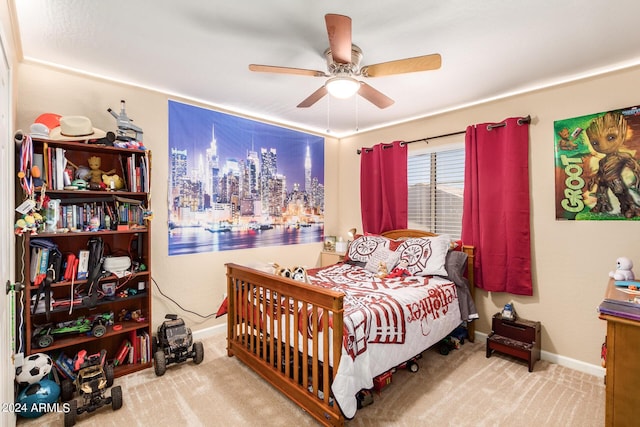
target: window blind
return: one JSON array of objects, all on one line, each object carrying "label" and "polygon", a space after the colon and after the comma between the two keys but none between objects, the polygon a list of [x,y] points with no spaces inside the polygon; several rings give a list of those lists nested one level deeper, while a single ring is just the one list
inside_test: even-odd
[{"label": "window blind", "polygon": [[464,167],[465,157],[464,148],[459,148],[426,153],[409,154],[408,161],[408,227],[429,231],[438,234],[447,234],[456,239],[460,239],[462,222],[464,179]]}]

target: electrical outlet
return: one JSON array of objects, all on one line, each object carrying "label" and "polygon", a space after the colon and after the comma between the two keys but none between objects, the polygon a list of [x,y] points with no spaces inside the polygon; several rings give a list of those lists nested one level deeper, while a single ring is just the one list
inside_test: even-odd
[{"label": "electrical outlet", "polygon": [[15,353],[13,357],[14,361],[14,365],[16,368],[22,366],[24,362],[24,353]]}]

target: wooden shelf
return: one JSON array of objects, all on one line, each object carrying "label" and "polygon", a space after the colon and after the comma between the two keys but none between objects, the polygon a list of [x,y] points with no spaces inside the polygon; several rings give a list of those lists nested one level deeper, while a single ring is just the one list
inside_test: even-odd
[{"label": "wooden shelf", "polygon": [[[22,327],[25,355],[42,352],[48,353],[54,358],[61,353],[73,358],[78,351],[85,350],[91,354],[106,349],[108,362],[113,360],[124,340],[140,336],[152,338],[152,296],[150,222],[143,212],[150,209],[148,192],[126,190],[148,189],[151,153],[143,150],[107,146],[87,143],[83,141],[61,141],[33,138],[33,154],[43,162],[43,179],[52,181],[45,188],[57,187],[57,190],[46,189],[46,196],[51,200],[59,200],[58,223],[52,227],[61,231],[64,227],[88,231],[90,219],[98,218],[101,229],[97,231],[40,232],[36,234],[25,233],[17,237],[16,255],[22,266],[26,284],[23,297],[25,302],[24,318],[15,323]],[[104,250],[103,256],[129,256],[136,267],[144,264],[145,268],[122,277],[113,274],[100,278],[96,287],[99,298],[95,305],[74,304],[71,314],[69,305],[54,307],[48,312],[31,313],[31,298],[43,289],[30,283],[32,266],[40,273],[48,269],[48,262],[38,266],[39,258],[32,261],[32,256],[36,253],[30,244],[35,239],[46,239],[56,245],[64,263],[70,254],[79,255],[80,250],[88,250],[90,239],[102,239]],[[63,190],[60,175],[66,173],[55,167],[62,165],[87,165],[91,155],[101,158],[101,169],[114,171],[124,182],[125,190]],[[104,312],[113,312],[115,324],[107,327],[106,333],[99,337],[85,334],[53,335],[53,344],[42,349],[35,344],[37,337],[33,335],[38,326],[49,324],[54,325]],[[55,301],[83,300],[88,290],[88,280],[57,280],[63,276],[58,272],[48,289]],[[116,367],[115,372],[119,376],[152,366],[151,360]],[[119,317],[122,311],[139,311],[144,321],[129,320],[120,322]],[[117,287],[115,296],[105,298],[101,284],[115,282]],[[128,223],[128,229],[111,229],[105,215],[110,215],[111,224]],[[22,187],[16,186],[16,197],[25,197]],[[118,295],[125,290],[129,296],[124,297]],[[47,212],[44,208],[40,213],[45,217]],[[34,193],[40,197],[40,190]]]},{"label": "wooden shelf", "polygon": [[36,346],[32,346],[33,352],[48,352],[71,346],[87,343],[96,340],[100,340],[123,334],[127,334],[131,331],[140,329],[149,328],[150,325],[148,321],[142,322],[126,321],[124,322],[115,322],[115,325],[121,325],[123,329],[115,330],[114,331],[113,326],[107,326],[107,331],[102,337],[95,337],[88,334],[77,334],[60,337],[54,336],[54,340],[53,344],[45,348],[40,348]]}]

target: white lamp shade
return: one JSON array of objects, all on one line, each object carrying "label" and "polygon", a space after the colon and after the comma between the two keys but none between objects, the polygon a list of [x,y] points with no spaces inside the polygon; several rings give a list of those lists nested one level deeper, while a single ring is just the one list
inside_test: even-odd
[{"label": "white lamp shade", "polygon": [[355,94],[359,90],[360,86],[360,82],[352,77],[342,76],[338,76],[329,79],[325,84],[327,91],[333,96],[337,98],[344,99],[349,98]]}]

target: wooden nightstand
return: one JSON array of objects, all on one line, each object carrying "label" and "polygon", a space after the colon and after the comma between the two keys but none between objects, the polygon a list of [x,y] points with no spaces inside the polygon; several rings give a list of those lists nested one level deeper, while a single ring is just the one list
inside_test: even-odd
[{"label": "wooden nightstand", "polygon": [[324,249],[321,253],[321,258],[320,262],[322,267],[330,265],[335,264],[344,260],[345,253],[341,252],[331,251],[324,251]]},{"label": "wooden nightstand", "polygon": [[529,372],[532,372],[535,362],[540,359],[541,343],[540,345],[541,333],[541,323],[538,321],[530,321],[525,319],[519,318],[513,321],[503,319],[500,313],[496,313],[493,317],[492,322],[492,333],[487,337],[486,348],[486,357],[489,358],[494,350],[506,354],[522,359],[528,362]]}]

